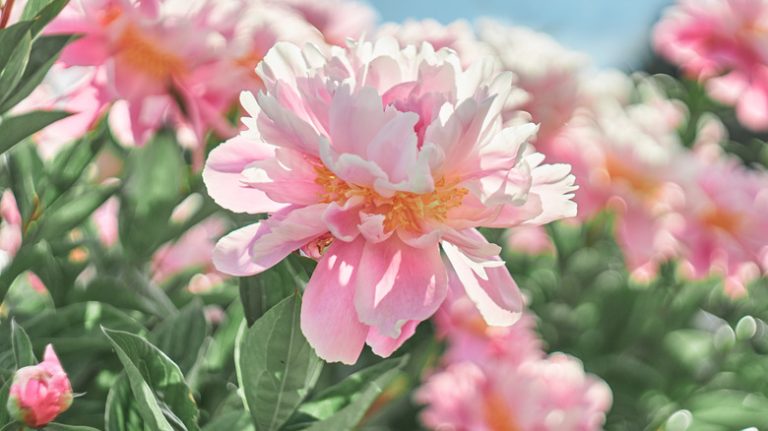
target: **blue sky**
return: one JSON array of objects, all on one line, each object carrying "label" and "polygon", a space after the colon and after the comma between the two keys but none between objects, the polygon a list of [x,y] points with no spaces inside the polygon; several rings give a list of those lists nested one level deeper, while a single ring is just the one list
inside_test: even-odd
[{"label": "blue sky", "polygon": [[672,0],[480,0],[476,1],[460,0],[368,0],[379,12],[382,21],[401,21],[407,18],[433,18],[445,23],[459,18],[472,19],[482,16],[491,16],[513,23],[524,25],[553,35],[564,45],[589,53],[598,65],[619,67],[627,70],[637,66],[643,55],[647,53],[650,29],[663,9]]}]

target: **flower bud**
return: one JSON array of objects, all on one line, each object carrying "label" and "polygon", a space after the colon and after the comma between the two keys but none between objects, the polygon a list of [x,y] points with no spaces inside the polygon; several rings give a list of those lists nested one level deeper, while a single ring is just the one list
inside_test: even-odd
[{"label": "flower bud", "polygon": [[12,417],[30,427],[39,428],[49,423],[70,406],[73,398],[71,385],[67,375],[63,369],[51,345],[47,345],[44,355],[44,360],[37,365],[20,368],[16,373],[10,389],[10,394],[7,407]]}]

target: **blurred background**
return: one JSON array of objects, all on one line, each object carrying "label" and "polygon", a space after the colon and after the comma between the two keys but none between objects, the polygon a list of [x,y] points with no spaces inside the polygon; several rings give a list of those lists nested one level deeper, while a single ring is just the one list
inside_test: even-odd
[{"label": "blurred background", "polygon": [[646,0],[640,1],[618,0],[482,0],[478,1],[460,0],[367,0],[379,12],[381,22],[400,21],[410,18],[418,19],[433,18],[445,24],[458,19],[472,20],[486,15],[515,24],[523,25],[552,35],[563,45],[589,54],[598,66],[615,67],[625,70],[634,70],[643,65],[651,56],[648,40],[651,27],[671,0]]}]

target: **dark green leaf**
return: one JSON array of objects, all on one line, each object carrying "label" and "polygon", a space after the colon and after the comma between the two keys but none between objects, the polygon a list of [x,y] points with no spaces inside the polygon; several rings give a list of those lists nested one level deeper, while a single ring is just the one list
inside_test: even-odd
[{"label": "dark green leaf", "polygon": [[10,389],[12,382],[9,378],[0,389],[0,426],[6,425],[11,419],[6,407],[8,401]]},{"label": "dark green leaf", "polygon": [[355,373],[348,377],[340,383],[326,390],[310,401],[301,406],[298,414],[292,423],[305,423],[315,421],[307,430],[316,431],[351,431],[360,422],[371,405],[388,385],[395,379],[408,361],[408,357],[389,359]]},{"label": "dark green leaf", "polygon": [[71,35],[47,35],[36,38],[32,45],[29,61],[18,85],[9,94],[4,100],[0,100],[0,114],[4,113],[27,97],[43,80],[49,70],[58,58],[65,45],[78,37]]},{"label": "dark green leaf", "polygon": [[12,57],[15,50],[23,38],[27,36],[32,25],[32,23],[27,21],[23,21],[12,25],[4,29],[0,29],[0,71],[8,65],[9,61]]},{"label": "dark green leaf", "polygon": [[243,334],[237,355],[238,376],[256,431],[269,431],[278,430],[289,418],[315,384],[322,368],[322,363],[301,333],[299,320],[300,300],[297,294],[287,298],[268,311],[248,329]]},{"label": "dark green leaf", "polygon": [[144,421],[151,430],[172,431],[177,427],[191,431],[200,429],[197,423],[199,413],[192,394],[186,383],[179,367],[162,352],[147,341],[138,336],[125,332],[106,329],[102,329],[112,343],[123,365],[140,413]]},{"label": "dark green leaf", "polygon": [[31,342],[25,330],[14,321],[16,320],[12,320],[11,325],[11,332],[13,349],[17,368],[20,368],[37,364],[37,360],[34,355]]},{"label": "dark green leaf", "polygon": [[203,427],[203,431],[218,431],[225,430],[250,431],[254,429],[252,424],[250,424],[249,418],[246,412],[231,411],[217,417],[208,423]]},{"label": "dark green leaf", "polygon": [[22,77],[29,61],[32,42],[31,36],[27,31],[17,43],[11,54],[6,65],[0,69],[0,102],[11,96],[14,90]]},{"label": "dark green leaf", "polygon": [[80,177],[107,141],[108,128],[106,122],[102,121],[97,129],[88,133],[82,138],[72,143],[56,155],[50,168],[50,175],[51,181],[60,193],[69,189]]},{"label": "dark green leaf", "polygon": [[177,314],[166,319],[154,329],[150,337],[151,342],[170,357],[180,368],[186,374],[192,369],[198,359],[200,351],[208,334],[208,325],[204,315],[201,303],[197,300],[193,302],[181,310]]},{"label": "dark green leaf", "polygon": [[[35,9],[39,10],[39,12],[34,13],[33,23],[31,27],[31,31],[33,35],[37,35],[44,27],[60,13],[70,0],[43,0],[34,7]],[[39,9],[41,3],[46,3],[43,7]],[[32,9],[30,13],[34,12]]]},{"label": "dark green leaf", "polygon": [[87,218],[120,188],[120,183],[116,181],[96,187],[94,187],[78,195],[59,200],[58,202],[45,210],[40,221],[39,233],[40,237],[47,239],[53,239],[57,238],[83,223]]},{"label": "dark green leaf", "polygon": [[122,373],[111,386],[106,400],[105,419],[105,431],[154,431],[145,425],[138,410],[135,398],[132,394],[130,384],[125,373]]},{"label": "dark green leaf", "polygon": [[70,113],[59,111],[36,111],[4,118],[0,124],[0,155],[27,137],[53,123],[67,117]]}]

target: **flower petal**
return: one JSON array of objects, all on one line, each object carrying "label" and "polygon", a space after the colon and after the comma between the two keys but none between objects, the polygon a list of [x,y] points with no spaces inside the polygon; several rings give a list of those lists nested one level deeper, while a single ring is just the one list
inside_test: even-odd
[{"label": "flower petal", "polygon": [[328,249],[319,262],[306,287],[303,298],[301,313],[301,328],[304,335],[320,357],[329,362],[340,362],[351,365],[356,362],[361,352],[368,334],[368,327],[360,322],[354,308],[354,278],[360,266],[360,259],[364,241],[359,239],[350,243],[335,241]]}]

